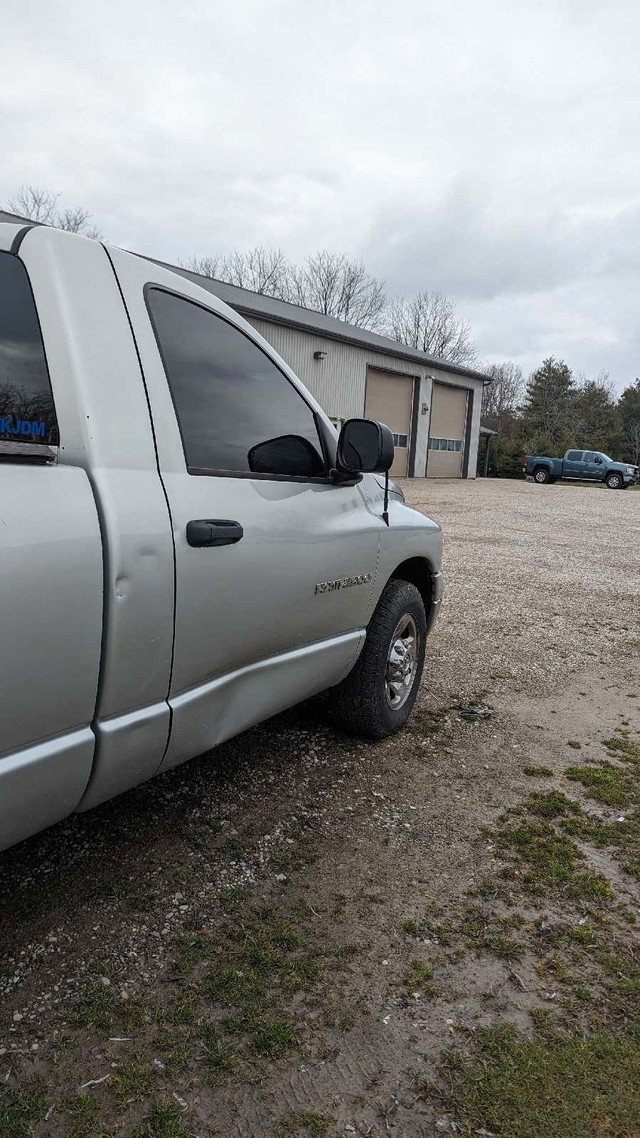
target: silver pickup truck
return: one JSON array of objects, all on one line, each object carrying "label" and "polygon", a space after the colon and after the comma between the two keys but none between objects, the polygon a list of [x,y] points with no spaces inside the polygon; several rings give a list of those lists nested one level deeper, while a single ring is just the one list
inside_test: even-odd
[{"label": "silver pickup truck", "polygon": [[249,324],[208,292],[143,258],[49,227],[0,224],[0,844],[4,848],[76,811],[89,809],[326,688],[337,719],[352,731],[380,738],[402,727],[411,712],[423,666],[425,639],[441,600],[441,531],[437,523],[406,507],[401,491],[384,486],[394,447],[389,429],[369,420],[349,420],[339,434],[296,376]]}]

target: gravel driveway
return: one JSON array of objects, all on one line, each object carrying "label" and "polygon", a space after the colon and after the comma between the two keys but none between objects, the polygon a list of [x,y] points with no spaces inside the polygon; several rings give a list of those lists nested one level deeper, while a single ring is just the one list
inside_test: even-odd
[{"label": "gravel driveway", "polygon": [[[0,855],[0,1079],[19,1103],[38,1078],[40,1099],[5,1130],[0,1097],[0,1137],[139,1134],[165,1138],[294,1134],[430,1135],[451,1130],[456,1107],[439,1102],[435,1087],[443,1050],[479,1024],[509,1023],[526,1034],[535,1008],[557,999],[524,940],[517,970],[496,949],[509,906],[487,881],[499,870],[498,843],[487,832],[505,808],[548,786],[524,770],[545,770],[567,792],[566,772],[573,761],[601,761],[605,736],[635,741],[640,723],[640,494],[510,481],[414,481],[403,483],[409,503],[441,521],[445,531],[446,600],[430,641],[422,692],[409,729],[379,745],[346,738],[325,722],[321,700],[278,717],[188,765]],[[610,884],[632,930],[638,889],[617,854],[581,846],[577,854]],[[495,898],[484,920],[501,925],[492,950],[462,923],[470,897]],[[488,719],[464,719],[455,708],[476,702],[492,712]],[[549,913],[567,907],[551,893],[544,900]],[[522,904],[522,921],[533,919],[534,901]],[[583,783],[568,790],[584,806]]]}]

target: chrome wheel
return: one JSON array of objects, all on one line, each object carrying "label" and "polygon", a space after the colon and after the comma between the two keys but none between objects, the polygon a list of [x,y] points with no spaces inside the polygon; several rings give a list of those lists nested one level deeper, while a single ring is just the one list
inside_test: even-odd
[{"label": "chrome wheel", "polygon": [[388,706],[394,710],[401,708],[411,693],[417,670],[419,651],[419,635],[413,615],[405,614],[398,623],[391,639],[387,660],[385,679],[385,693]]},{"label": "chrome wheel", "polygon": [[621,477],[617,475],[611,475],[607,481],[610,489],[616,489],[620,488],[622,481]]}]

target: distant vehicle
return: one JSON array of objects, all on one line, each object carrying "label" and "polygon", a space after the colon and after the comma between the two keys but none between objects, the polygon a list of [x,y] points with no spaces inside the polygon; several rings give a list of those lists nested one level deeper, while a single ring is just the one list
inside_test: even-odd
[{"label": "distant vehicle", "polygon": [[603,482],[611,489],[624,489],[638,479],[638,466],[615,462],[602,452],[575,450],[567,450],[563,459],[543,456],[525,456],[524,474],[532,476],[534,481],[540,484],[553,483],[559,480],[571,480]]},{"label": "distant vehicle", "polygon": [[339,434],[298,378],[250,325],[209,292],[145,259],[48,226],[0,224],[0,850],[78,810],[84,811],[208,749],[314,694],[330,689],[330,701],[341,724],[364,736],[383,738],[404,727],[416,699],[427,637],[442,597],[442,532],[439,524],[406,506],[401,489],[386,484],[395,449],[390,429],[369,419],[347,419]]}]

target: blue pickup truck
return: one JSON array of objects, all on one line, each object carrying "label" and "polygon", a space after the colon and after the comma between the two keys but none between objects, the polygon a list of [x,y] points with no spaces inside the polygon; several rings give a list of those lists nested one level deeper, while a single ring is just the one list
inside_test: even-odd
[{"label": "blue pickup truck", "polygon": [[638,475],[638,467],[630,464],[615,462],[602,452],[575,450],[567,450],[563,459],[543,456],[534,456],[526,455],[522,473],[533,477],[534,481],[540,484],[553,483],[559,480],[571,480],[603,482],[611,489],[623,489],[636,482]]}]

